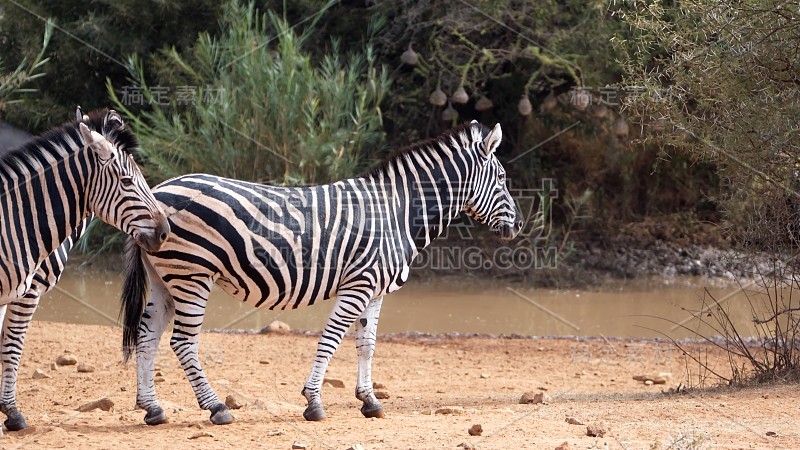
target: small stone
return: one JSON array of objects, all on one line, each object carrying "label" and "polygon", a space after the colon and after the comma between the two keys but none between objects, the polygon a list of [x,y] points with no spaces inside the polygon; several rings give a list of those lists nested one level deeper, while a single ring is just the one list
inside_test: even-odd
[{"label": "small stone", "polygon": [[475,424],[469,428],[468,432],[470,436],[481,436],[483,431],[482,425],[478,424]]},{"label": "small stone", "polygon": [[95,367],[89,364],[83,363],[79,364],[78,363],[77,372],[80,373],[91,373],[96,371]]},{"label": "small stone", "polygon": [[323,381],[323,386],[328,386],[336,388],[344,388],[345,386],[344,382],[341,380],[330,378],[324,378]]},{"label": "small stone", "polygon": [[448,406],[446,407],[439,408],[435,410],[435,414],[442,415],[462,415],[465,411],[463,407],[457,406]]},{"label": "small stone", "polygon": [[50,366],[50,370],[54,371],[58,370],[58,365],[55,363],[51,363]]},{"label": "small stone", "polygon": [[272,430],[267,433],[267,436],[271,436],[269,437],[276,436],[280,436],[284,434],[285,433],[281,430]]},{"label": "small stone", "polygon": [[456,446],[462,448],[465,450],[474,450],[477,448],[471,443],[467,442],[463,442],[457,445],[459,446]]},{"label": "small stone", "polygon": [[766,436],[772,437],[776,437],[777,435],[777,433],[773,431],[767,431],[766,434]]},{"label": "small stone", "polygon": [[519,401],[520,404],[549,404],[551,400],[552,400],[550,396],[543,392],[535,393],[529,391],[523,394]]},{"label": "small stone", "polygon": [[199,432],[194,434],[188,437],[188,439],[192,440],[204,437],[213,437],[213,434],[207,431],[201,431]]},{"label": "small stone", "polygon": [[644,383],[646,386],[652,386],[654,384],[653,380],[648,380],[644,381]]},{"label": "small stone", "polygon": [[165,378],[162,376],[158,376],[154,378],[154,382],[157,383],[161,383],[165,381]]},{"label": "small stone", "polygon": [[35,369],[35,370],[32,375],[33,380],[34,379],[44,379],[51,378],[51,376],[44,371],[40,369]]},{"label": "small stone", "polygon": [[346,450],[365,450],[364,446],[361,444],[355,444],[351,446]]},{"label": "small stone", "polygon": [[491,376],[487,373],[481,373],[480,376],[481,379],[487,379]]},{"label": "small stone", "polygon": [[228,395],[225,400],[225,405],[232,409],[236,410],[241,409],[244,405],[238,402],[238,400],[232,395]]},{"label": "small stone", "polygon": [[603,438],[607,432],[607,425],[604,423],[597,423],[587,426],[586,435],[592,437],[596,437]]},{"label": "small stone", "polygon": [[671,373],[667,372],[662,372],[658,373],[654,373],[635,375],[632,378],[637,381],[643,381],[646,385],[648,380],[652,382],[648,385],[657,384],[666,384],[669,378],[671,378]]},{"label": "small stone", "polygon": [[104,411],[112,411],[114,406],[114,402],[108,398],[104,398],[97,400],[86,403],[78,407],[76,410],[80,412],[88,412],[96,409],[100,409]]},{"label": "small stone", "polygon": [[291,448],[294,450],[304,450],[308,449],[308,446],[306,444],[295,441],[293,443]]},{"label": "small stone", "polygon": [[259,363],[265,365],[271,364],[270,363],[270,361],[266,360],[260,360]]},{"label": "small stone", "polygon": [[570,446],[569,445],[566,441],[564,442],[555,448],[555,450],[570,450]]},{"label": "small stone", "polygon": [[762,397],[764,399],[768,399],[769,397],[769,395],[767,394],[763,394]]},{"label": "small stone", "polygon": [[390,398],[390,394],[388,392],[384,391],[375,391],[374,393],[375,397],[379,400],[383,400],[388,399]]},{"label": "small stone", "polygon": [[373,382],[373,389],[377,390],[382,389],[386,389],[386,385],[382,383],[377,382]]},{"label": "small stone", "polygon": [[290,332],[291,330],[290,326],[282,321],[275,320],[259,331],[260,334],[271,334],[273,333],[278,334],[282,334]]},{"label": "small stone", "polygon": [[568,417],[564,420],[569,424],[574,425],[583,425],[585,424],[581,421],[573,417]]},{"label": "small stone", "polygon": [[77,359],[74,355],[67,353],[60,355],[56,360],[56,364],[60,366],[75,365],[79,362],[78,361]]}]

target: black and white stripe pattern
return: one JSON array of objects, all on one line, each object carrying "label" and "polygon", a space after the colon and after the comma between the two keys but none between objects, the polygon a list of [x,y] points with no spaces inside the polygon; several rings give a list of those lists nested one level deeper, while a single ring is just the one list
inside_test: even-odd
[{"label": "black and white stripe pattern", "polygon": [[[153,192],[170,219],[172,234],[159,252],[142,253],[136,245],[131,246],[123,296],[125,316],[125,359],[135,349],[137,360],[137,405],[147,410],[146,423],[162,423],[166,418],[157,401],[154,385],[154,356],[166,324],[174,318],[174,330],[170,342],[194,390],[201,408],[210,410],[212,423],[228,423],[233,419],[207,381],[198,358],[198,341],[208,297],[214,283],[241,301],[272,309],[292,309],[335,298],[330,318],[319,341],[313,367],[302,391],[309,404],[303,416],[310,421],[325,418],[320,392],[327,364],[350,326],[356,324],[359,365],[356,397],[363,401],[362,413],[370,418],[383,416],[382,407],[373,394],[370,370],[382,297],[405,284],[413,258],[463,211],[492,228],[501,238],[512,239],[523,225],[505,182],[505,171],[494,154],[502,139],[499,124],[492,131],[475,122],[399,153],[368,175],[321,186],[298,188],[280,188],[200,174],[182,176],[158,185]],[[147,278],[150,286],[150,298],[145,307]]]},{"label": "black and white stripe pattern", "polygon": [[3,321],[3,359],[1,411],[7,414],[6,427],[12,430],[23,428],[27,425],[15,405],[16,377],[28,323],[40,296],[57,282],[74,236],[82,232],[88,215],[92,213],[126,233],[147,250],[157,250],[168,236],[169,225],[135,162],[131,153],[137,146],[134,135],[125,128],[117,112],[104,110],[85,115],[78,109],[77,120],[47,133],[41,137],[0,158],[0,306],[9,307]]}]

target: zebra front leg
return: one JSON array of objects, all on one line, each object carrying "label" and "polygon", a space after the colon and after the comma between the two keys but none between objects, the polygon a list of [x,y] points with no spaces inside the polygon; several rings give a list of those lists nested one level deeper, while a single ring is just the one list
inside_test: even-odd
[{"label": "zebra front leg", "polygon": [[373,389],[371,369],[377,335],[377,326],[383,297],[379,297],[369,301],[366,308],[356,323],[356,346],[358,354],[358,378],[355,393],[356,398],[364,402],[360,410],[364,416],[370,418],[374,417],[379,418],[384,418],[383,407],[373,393]]},{"label": "zebra front leg", "polygon": [[139,326],[136,353],[137,385],[136,406],[145,410],[146,414],[144,420],[147,425],[158,425],[168,421],[165,413],[158,403],[155,387],[155,359],[160,341],[167,324],[172,320],[174,313],[174,304],[169,294],[157,277],[150,277],[151,283],[151,297],[143,313],[141,322]]},{"label": "zebra front leg", "polygon": [[[193,295],[189,301],[175,297],[176,314],[178,317],[175,321],[173,333],[170,344],[194,390],[200,408],[211,412],[210,421],[216,425],[224,425],[233,422],[234,418],[225,404],[221,402],[205,376],[199,357],[199,335],[203,322],[205,307],[210,290],[210,285],[200,289],[193,283]],[[182,292],[186,292],[185,288]]]},{"label": "zebra front leg", "polygon": [[304,418],[309,421],[319,421],[327,418],[321,398],[321,392],[322,384],[326,370],[331,358],[341,342],[346,332],[352,324],[364,311],[371,295],[369,294],[350,291],[346,294],[339,294],[318,343],[314,363],[310,374],[301,393],[307,400],[308,405],[303,414]]},{"label": "zebra front leg", "polygon": [[31,319],[37,307],[40,298],[39,291],[36,287],[31,287],[23,297],[2,307],[2,353],[3,357],[2,366],[2,398],[0,402],[0,409],[8,418],[3,422],[8,431],[16,431],[28,428],[24,416],[20,413],[16,404],[16,389],[19,365],[23,351],[25,339]]}]

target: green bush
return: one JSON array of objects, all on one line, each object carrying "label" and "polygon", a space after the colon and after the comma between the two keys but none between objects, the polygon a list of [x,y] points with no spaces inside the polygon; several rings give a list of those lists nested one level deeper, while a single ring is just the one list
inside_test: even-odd
[{"label": "green bush", "polygon": [[[148,85],[143,66],[135,56],[129,62],[133,87],[108,86],[115,107],[128,115],[143,147],[142,151],[149,179],[155,181],[193,172],[207,172],[234,178],[279,184],[301,184],[329,182],[353,175],[365,168],[382,147],[384,137],[380,104],[389,85],[387,71],[377,68],[369,48],[362,54],[349,54],[343,64],[334,41],[330,53],[316,60],[303,49],[311,31],[298,34],[283,20],[271,13],[259,14],[252,4],[245,6],[235,1],[225,4],[221,27],[223,31],[218,38],[202,32],[191,50],[180,52],[174,49],[162,52],[156,60],[155,83]],[[142,102],[152,105],[136,116],[131,110],[132,91],[141,95]]]}]

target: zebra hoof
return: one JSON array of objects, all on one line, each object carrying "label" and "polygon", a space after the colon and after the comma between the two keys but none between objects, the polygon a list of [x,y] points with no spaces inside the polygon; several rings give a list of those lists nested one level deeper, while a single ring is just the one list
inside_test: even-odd
[{"label": "zebra hoof", "polygon": [[228,407],[223,404],[220,404],[215,407],[211,409],[211,415],[210,420],[213,424],[218,425],[224,425],[232,423],[234,421],[234,417],[230,412]]},{"label": "zebra hoof", "polygon": [[4,422],[5,427],[9,431],[19,431],[24,429],[28,427],[27,423],[21,413],[15,412],[16,413],[9,414],[8,418]]},{"label": "zebra hoof", "polygon": [[319,407],[315,408],[307,407],[303,413],[303,417],[308,421],[322,421],[327,419],[326,415],[323,408]]},{"label": "zebra hoof", "polygon": [[156,407],[147,411],[144,420],[147,425],[157,425],[162,424],[167,422],[167,418],[164,410],[160,407]]},{"label": "zebra hoof", "polygon": [[384,413],[382,407],[383,406],[379,404],[375,405],[376,404],[369,405],[365,403],[361,408],[361,412],[365,417],[370,418],[385,418]]}]

